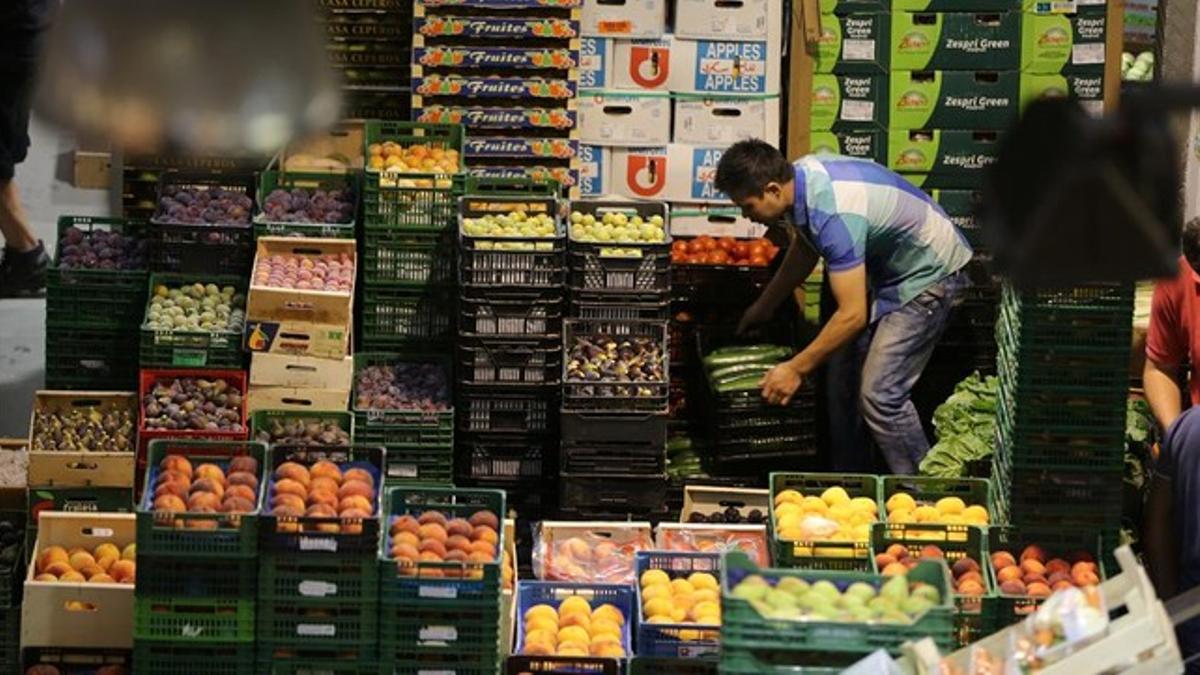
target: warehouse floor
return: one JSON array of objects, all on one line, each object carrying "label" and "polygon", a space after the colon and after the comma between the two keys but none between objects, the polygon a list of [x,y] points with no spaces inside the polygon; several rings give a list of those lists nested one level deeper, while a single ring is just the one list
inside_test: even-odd
[{"label": "warehouse floor", "polygon": [[0,300],[0,437],[23,437],[27,435],[30,409],[34,391],[42,387],[44,359],[44,330],[45,300]]}]

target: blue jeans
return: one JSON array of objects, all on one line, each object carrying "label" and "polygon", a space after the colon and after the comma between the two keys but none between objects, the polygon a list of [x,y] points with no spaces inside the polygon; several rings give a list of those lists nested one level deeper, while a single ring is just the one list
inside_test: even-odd
[{"label": "blue jeans", "polygon": [[930,447],[910,396],[945,328],[952,310],[960,304],[971,281],[963,270],[940,281],[906,304],[877,321],[857,339],[831,356],[827,371],[827,399],[830,423],[831,469],[838,472],[875,473],[867,431],[878,446],[891,474],[912,475]]}]

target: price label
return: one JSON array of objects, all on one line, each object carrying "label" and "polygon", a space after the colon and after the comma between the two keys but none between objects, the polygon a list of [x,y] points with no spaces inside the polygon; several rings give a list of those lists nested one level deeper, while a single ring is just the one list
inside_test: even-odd
[{"label": "price label", "polygon": [[843,101],[840,119],[845,121],[866,122],[870,122],[874,120],[874,102],[870,101],[849,101]]},{"label": "price label", "polygon": [[418,590],[418,595],[423,598],[444,599],[453,599],[457,598],[457,588],[452,586],[421,586]]},{"label": "price label", "polygon": [[456,641],[458,636],[457,629],[453,626],[428,626],[422,628],[419,633],[419,640],[422,642],[452,642]]},{"label": "price label", "polygon": [[336,637],[336,626],[332,624],[298,624],[296,630],[297,636],[304,637]]},{"label": "price label", "polygon": [[300,550],[305,551],[313,551],[334,552],[338,552],[338,541],[329,537],[300,537],[298,544]]},{"label": "price label", "polygon": [[315,597],[322,598],[336,595],[338,588],[336,584],[322,581],[304,580],[299,583],[298,588],[299,594],[306,597]]},{"label": "price label", "polygon": [[867,39],[846,39],[843,43],[842,59],[848,61],[874,61],[876,53],[876,44],[875,40]]}]

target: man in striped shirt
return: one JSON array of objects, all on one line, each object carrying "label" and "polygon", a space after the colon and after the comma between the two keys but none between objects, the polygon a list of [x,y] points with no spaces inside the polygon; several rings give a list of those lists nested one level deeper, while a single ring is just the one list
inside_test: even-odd
[{"label": "man in striped shirt", "polygon": [[806,156],[792,165],[772,146],[756,139],[736,143],[723,154],[717,168],[716,187],[727,194],[749,218],[769,226],[790,218],[793,243],[773,280],[742,318],[741,330],[768,319],[778,305],[812,272],[818,256],[823,257],[836,310],[809,346],[768,373],[763,382],[763,397],[773,404],[786,405],[804,380],[811,377],[819,366],[829,361],[829,408],[831,415],[832,469],[839,471],[872,471],[871,452],[856,440],[857,408],[893,474],[912,474],[930,447],[910,395],[968,282],[964,269],[974,252],[938,205],[897,174],[873,162],[831,155]]}]

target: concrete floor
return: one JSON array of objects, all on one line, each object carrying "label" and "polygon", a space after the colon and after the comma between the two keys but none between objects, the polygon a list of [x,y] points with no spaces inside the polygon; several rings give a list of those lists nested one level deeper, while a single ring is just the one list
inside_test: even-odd
[{"label": "concrete floor", "polygon": [[[16,168],[16,182],[36,235],[51,249],[55,240],[56,222],[59,215],[91,215],[102,216],[110,214],[119,185],[112,191],[75,189],[69,182],[72,174],[71,155],[75,145],[70,137],[35,121],[30,128],[32,143],[28,159]],[[0,437],[23,437],[27,435],[33,393],[43,385],[45,300],[22,299],[18,300],[0,300]]]}]

